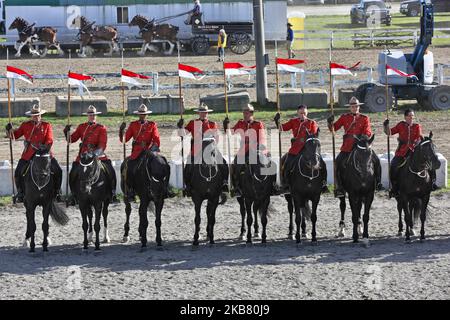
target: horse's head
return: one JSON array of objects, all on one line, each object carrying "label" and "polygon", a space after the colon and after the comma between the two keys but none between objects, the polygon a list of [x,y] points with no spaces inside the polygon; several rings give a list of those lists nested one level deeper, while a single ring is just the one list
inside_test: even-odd
[{"label": "horse's head", "polygon": [[33,157],[33,162],[35,170],[44,171],[48,171],[50,170],[51,158],[50,154],[49,149],[48,147],[43,145],[36,149],[35,153]]},{"label": "horse's head", "polygon": [[366,172],[370,171],[374,167],[373,156],[373,152],[371,146],[375,137],[374,133],[370,138],[366,135],[354,135],[355,141],[353,152],[354,152],[354,165],[358,167],[361,171]]},{"label": "horse's head", "polygon": [[100,161],[94,153],[90,152],[86,152],[80,155],[80,163],[81,169],[79,173],[81,191],[84,192],[90,193],[93,185],[97,182],[100,175],[100,171],[101,167]]},{"label": "horse's head", "polygon": [[[141,28],[149,23],[149,21],[144,16],[140,15],[137,15],[133,17],[133,18],[128,25],[130,26],[128,27],[137,26]],[[154,19],[150,22],[152,23],[154,20]]]},{"label": "horse's head", "polygon": [[212,136],[205,136],[202,141],[202,154],[203,162],[207,164],[215,164],[217,163],[216,158],[219,154],[217,150],[216,139]]},{"label": "horse's head", "polygon": [[312,134],[308,135],[305,141],[304,148],[302,154],[303,159],[309,168],[316,170],[320,169],[321,149],[321,144],[319,138],[319,134],[318,132],[316,136]]},{"label": "horse's head", "polygon": [[430,135],[417,142],[414,151],[414,155],[416,155],[418,160],[421,164],[425,164],[428,168],[433,169],[440,169],[441,164],[436,153],[436,148],[432,140],[433,134],[431,131]]},{"label": "horse's head", "polygon": [[145,154],[145,161],[146,171],[145,173],[147,177],[149,183],[148,190],[153,198],[158,198],[162,196],[168,182],[169,177],[170,173],[170,168],[164,157],[149,150]]},{"label": "horse's head", "polygon": [[77,16],[77,17],[73,19],[72,24],[73,25],[78,29],[81,29],[85,27],[89,24],[89,22],[87,18],[83,16]]},{"label": "horse's head", "polygon": [[9,27],[8,30],[12,30],[17,29],[19,31],[20,31],[25,28],[28,24],[23,18],[18,17],[14,19],[14,20]]}]

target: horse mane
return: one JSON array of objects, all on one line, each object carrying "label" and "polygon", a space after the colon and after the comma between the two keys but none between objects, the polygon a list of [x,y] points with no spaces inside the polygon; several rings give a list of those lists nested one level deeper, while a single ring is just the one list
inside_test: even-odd
[{"label": "horse mane", "polygon": [[25,25],[23,26],[28,26],[29,24],[24,18],[20,17],[16,17],[15,20],[16,21],[20,22],[21,23]]}]

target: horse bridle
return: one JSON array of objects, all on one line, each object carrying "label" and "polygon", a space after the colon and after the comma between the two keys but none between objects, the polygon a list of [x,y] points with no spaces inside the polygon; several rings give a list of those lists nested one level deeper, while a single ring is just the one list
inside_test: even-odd
[{"label": "horse bridle", "polygon": [[[98,181],[100,177],[100,173],[101,169],[100,164],[96,169],[96,170],[93,175],[93,179],[92,177],[90,177],[86,180],[83,181],[87,181],[87,185],[91,186],[95,185]],[[92,161],[87,164],[83,164],[80,160],[79,164],[83,167],[86,168],[92,166],[93,164],[96,160],[97,159],[93,158]]]},{"label": "horse bridle", "polygon": [[[301,168],[301,161],[303,157],[303,155],[300,155],[297,165],[299,170],[300,175],[310,180],[310,181],[315,179],[319,177],[320,175],[320,168],[316,170],[314,170],[311,166],[311,176],[308,175],[304,173],[303,172]],[[316,140],[320,142],[320,139],[313,137],[306,139],[305,144],[307,143],[307,142]],[[317,171],[317,174],[315,175],[314,176],[314,171]],[[320,154],[316,153],[319,157],[320,159]]]},{"label": "horse bridle", "polygon": [[[43,186],[38,185],[34,178],[33,171],[34,166],[33,165],[33,164],[35,162],[31,161],[30,168],[30,174],[33,182],[40,192],[43,188],[47,186],[50,181],[50,175]],[[38,155],[40,154],[34,154],[34,157],[43,158],[49,158],[50,156],[50,154]]]},{"label": "horse bridle", "polygon": [[[427,173],[431,168],[432,167],[428,160],[425,163],[425,167],[423,170],[419,171],[415,171],[411,168],[411,164],[409,164],[408,168],[410,172],[414,174],[419,177],[419,178],[424,179],[427,177]],[[426,141],[422,141],[419,145],[420,147],[428,143],[431,143],[431,140],[424,140]]]}]

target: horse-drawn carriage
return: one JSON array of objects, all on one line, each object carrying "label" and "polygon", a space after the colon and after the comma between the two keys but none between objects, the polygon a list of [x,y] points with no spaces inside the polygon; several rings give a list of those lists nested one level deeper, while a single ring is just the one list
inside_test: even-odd
[{"label": "horse-drawn carriage", "polygon": [[[243,22],[217,21],[211,21],[203,22],[201,15],[193,15],[190,22],[192,29],[192,37],[186,40],[190,46],[193,53],[197,55],[203,55],[207,53],[210,47],[210,40],[216,40],[220,29],[224,29],[228,36],[228,46],[233,53],[238,54],[244,54],[251,49],[253,41],[253,21]],[[179,39],[183,44],[184,40]]]}]

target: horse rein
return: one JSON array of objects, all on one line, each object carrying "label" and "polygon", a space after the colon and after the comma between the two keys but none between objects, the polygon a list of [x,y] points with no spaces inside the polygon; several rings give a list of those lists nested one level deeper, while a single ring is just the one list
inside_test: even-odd
[{"label": "horse rein", "polygon": [[[425,167],[424,169],[420,171],[416,171],[412,170],[411,165],[411,163],[408,167],[409,171],[410,172],[422,179],[425,179],[427,176],[427,170],[428,172],[431,168],[429,161],[426,161],[425,163]],[[431,140],[425,140],[419,144],[420,147],[428,143],[431,143]]]},{"label": "horse rein", "polygon": [[[320,168],[316,170],[314,170],[311,166],[311,174],[310,176],[304,173],[303,172],[301,168],[301,161],[303,157],[303,155],[301,155],[298,161],[298,167],[300,175],[310,180],[311,181],[319,177],[320,175]],[[319,141],[320,143],[320,139],[312,137],[313,138],[308,138],[305,142],[305,144],[310,141]],[[316,154],[320,159],[320,154],[316,153]],[[314,171],[317,171],[317,174],[315,175],[314,176]]]}]

